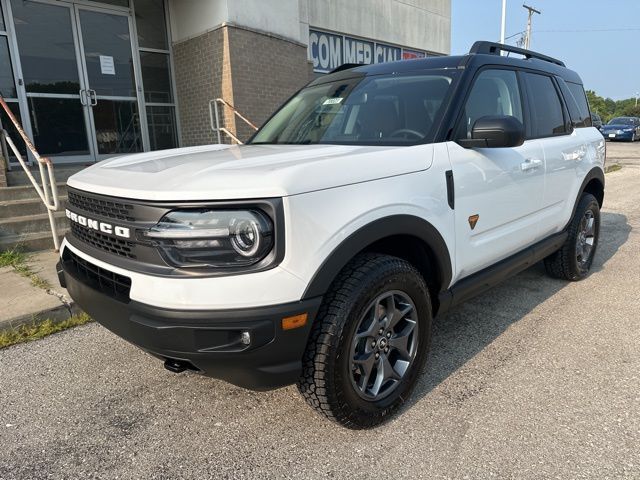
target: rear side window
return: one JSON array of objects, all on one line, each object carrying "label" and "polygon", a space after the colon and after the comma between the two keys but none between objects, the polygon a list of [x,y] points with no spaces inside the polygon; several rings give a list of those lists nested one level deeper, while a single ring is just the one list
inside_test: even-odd
[{"label": "rear side window", "polygon": [[471,138],[472,128],[478,119],[485,116],[513,116],[523,124],[523,114],[521,98],[517,77],[515,71],[500,69],[488,69],[482,71],[476,78],[466,102],[461,121],[456,131],[456,138]]},{"label": "rear side window", "polygon": [[567,134],[562,104],[556,88],[550,76],[530,73],[526,72],[524,76],[527,84],[531,107],[532,119],[532,137],[536,138]]},{"label": "rear side window", "polygon": [[585,92],[583,86],[579,84],[568,82],[566,82],[570,92],[572,95],[578,108],[579,118],[574,118],[574,114],[571,115],[575,127],[590,127],[592,124],[589,108]]}]

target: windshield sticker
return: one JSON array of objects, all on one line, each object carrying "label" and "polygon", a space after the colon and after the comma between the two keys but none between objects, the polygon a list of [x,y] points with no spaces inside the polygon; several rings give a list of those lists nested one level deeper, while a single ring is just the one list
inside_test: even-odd
[{"label": "windshield sticker", "polygon": [[336,97],[332,98],[327,98],[323,103],[323,105],[333,105],[341,103],[343,99],[343,97]]}]

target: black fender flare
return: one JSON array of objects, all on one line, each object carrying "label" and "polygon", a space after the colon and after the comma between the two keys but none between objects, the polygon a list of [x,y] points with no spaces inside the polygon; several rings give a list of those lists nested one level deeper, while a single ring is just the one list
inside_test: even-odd
[{"label": "black fender flare", "polygon": [[438,283],[442,291],[448,288],[452,277],[452,267],[450,254],[445,241],[437,229],[431,224],[422,218],[411,215],[400,214],[380,218],[358,229],[339,244],[324,261],[315,273],[302,296],[302,300],[324,295],[337,275],[352,258],[372,244],[379,240],[396,235],[406,235],[414,237],[424,242],[431,250],[438,269]]},{"label": "black fender flare", "polygon": [[[588,183],[595,179],[601,183],[603,191],[604,193],[605,183],[605,175],[603,169],[600,167],[593,167],[587,174],[583,180],[574,203],[572,213],[570,218],[572,219],[575,214],[578,204],[583,193],[584,193]],[[569,219],[569,224],[571,221]]]}]

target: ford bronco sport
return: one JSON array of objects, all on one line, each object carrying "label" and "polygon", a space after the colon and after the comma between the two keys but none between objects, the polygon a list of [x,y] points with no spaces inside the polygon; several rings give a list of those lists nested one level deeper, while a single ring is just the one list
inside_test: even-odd
[{"label": "ford bronco sport", "polygon": [[103,161],[69,178],[68,217],[72,228],[61,249],[59,277],[77,303],[103,326],[162,360],[170,371],[193,370],[249,389],[267,390],[295,383],[307,402],[321,414],[350,428],[377,426],[408,399],[427,358],[433,318],[542,259],[550,276],[577,281],[587,276],[597,247],[604,190],[605,143],[594,127],[580,77],[558,60],[529,51],[478,41],[468,54],[362,66],[347,65],[308,84],[280,108],[244,146],[211,145],[145,153]]}]

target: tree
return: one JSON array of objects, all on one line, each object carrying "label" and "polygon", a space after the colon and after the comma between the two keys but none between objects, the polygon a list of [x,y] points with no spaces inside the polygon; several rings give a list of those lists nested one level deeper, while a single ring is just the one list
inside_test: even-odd
[{"label": "tree", "polygon": [[630,98],[616,101],[610,98],[604,98],[600,96],[593,90],[587,90],[586,93],[590,108],[592,112],[598,114],[602,118],[603,122],[607,122],[612,118],[620,116],[635,116],[640,117],[640,106],[636,106],[636,102],[635,98]]}]

